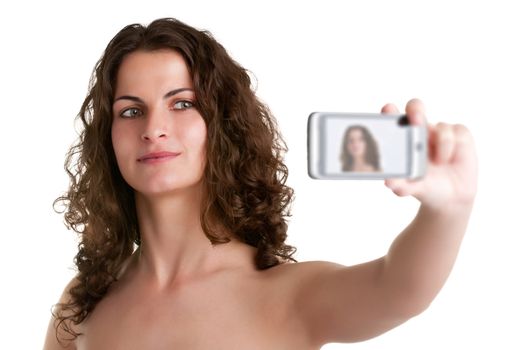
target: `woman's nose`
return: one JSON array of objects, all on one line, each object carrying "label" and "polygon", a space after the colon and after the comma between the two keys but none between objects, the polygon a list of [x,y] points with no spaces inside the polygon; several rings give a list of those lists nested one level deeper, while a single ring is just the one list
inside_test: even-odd
[{"label": "woman's nose", "polygon": [[151,141],[155,140],[159,138],[165,138],[168,136],[167,131],[167,123],[166,116],[161,112],[157,112],[153,111],[152,113],[148,114],[146,120],[141,138],[145,141]]}]

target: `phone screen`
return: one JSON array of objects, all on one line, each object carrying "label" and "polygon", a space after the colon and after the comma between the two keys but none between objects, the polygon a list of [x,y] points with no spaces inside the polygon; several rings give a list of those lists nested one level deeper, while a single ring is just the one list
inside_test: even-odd
[{"label": "phone screen", "polygon": [[406,125],[401,125],[400,120],[405,116],[369,115],[357,115],[325,114],[316,119],[317,125],[313,125],[318,131],[318,150],[314,150],[319,154],[318,161],[318,172],[321,177],[329,176],[339,178],[373,178],[404,177],[409,175],[411,158],[410,153],[412,145],[411,140],[411,128]]}]

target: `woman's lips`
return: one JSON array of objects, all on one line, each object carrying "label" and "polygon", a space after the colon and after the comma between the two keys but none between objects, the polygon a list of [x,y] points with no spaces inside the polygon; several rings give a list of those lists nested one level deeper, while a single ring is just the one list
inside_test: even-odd
[{"label": "woman's lips", "polygon": [[147,154],[138,158],[138,162],[145,163],[155,163],[162,162],[173,159],[174,158],[180,155],[180,153],[161,151],[163,152],[156,152]]}]

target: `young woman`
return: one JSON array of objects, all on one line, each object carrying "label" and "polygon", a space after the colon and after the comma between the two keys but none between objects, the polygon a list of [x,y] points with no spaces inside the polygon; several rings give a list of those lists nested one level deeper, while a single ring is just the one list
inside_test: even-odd
[{"label": "young woman", "polygon": [[342,171],[347,172],[373,172],[380,171],[379,160],[379,153],[377,144],[370,132],[366,127],[359,125],[352,125],[346,129],[342,143],[341,154]]},{"label": "young woman", "polygon": [[[463,125],[430,125],[429,171],[425,178],[415,182],[399,179],[385,182],[398,196],[414,195],[422,204],[411,224],[398,236],[385,256],[357,266],[344,266],[328,262],[294,262],[294,248],[285,243],[292,190],[285,185],[287,170],[280,155],[285,149],[268,108],[255,97],[246,73],[206,31],[199,31],[173,19],[159,19],[144,27],[138,24],[125,27],[111,41],[96,66],[89,91],[79,113],[85,128],[77,145],[71,149],[66,165],[72,181],[68,192],[57,201],[66,204],[65,220],[82,237],[75,261],[79,272],[65,289],[50,322],[44,349],[318,349],[328,342],[355,342],[377,336],[425,310],[444,284],[452,268],[468,221],[476,191],[476,157],[471,135]],[[422,102],[413,99],[405,108],[412,124],[426,124]],[[384,105],[383,113],[398,113],[394,105]]]}]

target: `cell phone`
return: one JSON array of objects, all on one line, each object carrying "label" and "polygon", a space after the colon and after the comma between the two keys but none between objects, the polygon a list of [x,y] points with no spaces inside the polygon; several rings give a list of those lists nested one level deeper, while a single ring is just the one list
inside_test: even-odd
[{"label": "cell phone", "polygon": [[403,114],[344,113],[322,112],[314,112],[309,115],[308,124],[308,170],[309,176],[315,179],[373,179],[402,178],[417,179],[423,177],[426,171],[428,149],[427,132],[426,127],[409,125],[408,118]]}]

